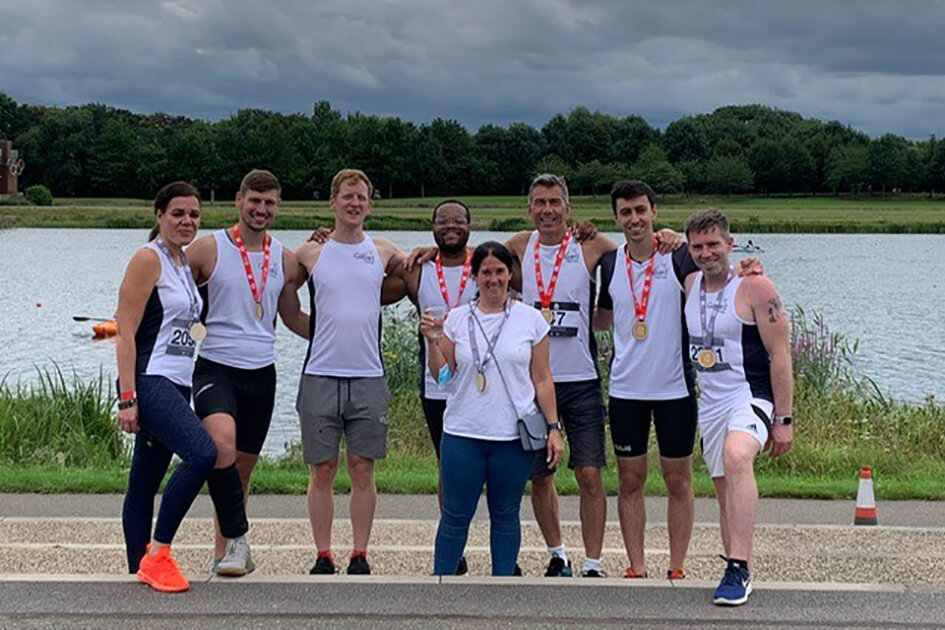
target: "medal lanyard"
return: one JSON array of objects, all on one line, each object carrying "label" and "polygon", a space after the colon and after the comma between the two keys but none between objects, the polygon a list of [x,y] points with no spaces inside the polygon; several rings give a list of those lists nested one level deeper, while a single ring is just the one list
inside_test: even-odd
[{"label": "medal lanyard", "polygon": [[536,279],[536,284],[542,308],[548,309],[551,303],[563,260],[571,239],[571,232],[567,230],[558,248],[554,264],[549,281],[547,293],[545,290],[542,275],[540,252],[540,238],[536,238],[533,252],[534,256],[534,263]]},{"label": "medal lanyard", "polygon": [[261,289],[257,284],[252,268],[251,262],[245,245],[240,235],[238,223],[233,229],[233,240],[240,254],[253,299],[257,305],[261,305],[268,280],[270,264],[271,244],[271,236],[266,234],[263,245],[263,259],[261,281]]},{"label": "medal lanyard", "polygon": [[440,291],[446,305],[447,309],[454,308],[460,305],[470,274],[472,253],[467,251],[458,289],[458,293],[455,304],[450,304],[449,294],[442,262],[441,254],[438,252],[435,259],[435,267]]},{"label": "medal lanyard", "polygon": [[[494,355],[494,349],[497,341],[511,312],[511,300],[506,300],[506,304],[504,308],[504,314],[498,328],[490,341],[476,315],[475,311],[478,306],[478,299],[470,304],[470,315],[467,319],[467,326],[474,363],[479,373],[483,373],[490,360]],[[479,327],[488,345],[486,356],[481,361],[474,325],[474,320]]]},{"label": "medal lanyard", "polygon": [[187,293],[190,303],[191,321],[199,321],[200,317],[200,308],[198,302],[198,292],[191,268],[182,247],[179,252],[179,266],[174,264],[174,260],[169,248],[162,236],[158,235],[155,240],[155,244],[166,257],[174,268]]},{"label": "medal lanyard", "polygon": [[625,247],[625,259],[631,294],[633,299],[636,319],[641,322],[645,320],[655,267],[655,261],[656,251],[654,251],[649,258],[647,266],[644,273],[644,280],[641,297],[639,301],[635,292],[633,273],[633,262],[629,250],[629,243]]},{"label": "medal lanyard", "polygon": [[705,286],[705,275],[703,274],[700,280],[699,292],[700,306],[700,316],[703,335],[703,348],[710,349],[714,344],[714,330],[716,318],[721,306],[724,296],[725,290],[731,280],[734,276],[733,270],[730,266],[725,282],[719,291],[707,323],[706,306],[707,300]]}]

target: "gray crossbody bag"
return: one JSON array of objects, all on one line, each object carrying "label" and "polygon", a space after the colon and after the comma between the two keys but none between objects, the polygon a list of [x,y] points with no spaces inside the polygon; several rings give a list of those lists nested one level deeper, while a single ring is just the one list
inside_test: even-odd
[{"label": "gray crossbody bag", "polygon": [[521,445],[524,451],[529,452],[541,451],[547,449],[548,431],[548,422],[537,404],[535,413],[519,415],[517,407],[505,380],[499,362],[489,338],[475,314],[475,309],[469,309],[471,314],[488,345],[488,351],[491,355],[494,362],[504,389],[518,417],[517,426]]}]

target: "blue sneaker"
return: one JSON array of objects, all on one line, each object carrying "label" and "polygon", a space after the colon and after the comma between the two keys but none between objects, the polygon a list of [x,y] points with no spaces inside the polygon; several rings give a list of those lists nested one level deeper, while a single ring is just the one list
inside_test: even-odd
[{"label": "blue sneaker", "polygon": [[750,574],[747,568],[736,564],[730,560],[723,577],[713,596],[713,603],[717,605],[732,606],[740,606],[747,602],[748,598],[752,591]]}]

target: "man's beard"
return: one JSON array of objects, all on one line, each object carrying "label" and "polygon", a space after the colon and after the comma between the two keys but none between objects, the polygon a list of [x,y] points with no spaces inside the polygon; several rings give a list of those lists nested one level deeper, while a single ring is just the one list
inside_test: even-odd
[{"label": "man's beard", "polygon": [[434,235],[434,239],[438,247],[443,254],[450,255],[457,254],[464,251],[468,241],[468,237],[461,240],[453,244],[446,244],[438,237]]}]

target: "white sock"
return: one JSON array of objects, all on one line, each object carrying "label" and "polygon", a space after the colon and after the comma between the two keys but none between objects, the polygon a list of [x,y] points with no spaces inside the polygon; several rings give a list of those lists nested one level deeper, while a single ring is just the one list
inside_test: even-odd
[{"label": "white sock", "polygon": [[568,561],[567,558],[564,544],[556,547],[548,547],[548,551],[549,559],[558,556],[567,564]]},{"label": "white sock", "polygon": [[582,572],[590,570],[602,571],[602,564],[600,559],[596,559],[586,558],[583,563]]}]

